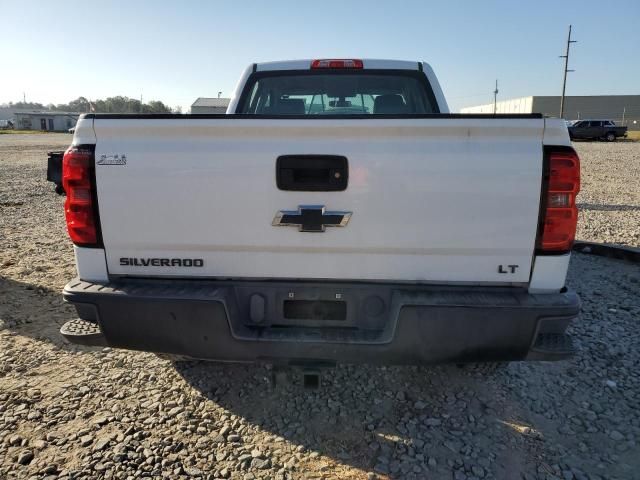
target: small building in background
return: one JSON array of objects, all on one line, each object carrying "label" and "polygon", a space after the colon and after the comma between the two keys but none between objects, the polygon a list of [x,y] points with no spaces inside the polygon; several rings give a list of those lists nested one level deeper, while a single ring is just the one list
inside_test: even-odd
[{"label": "small building in background", "polygon": [[11,107],[0,107],[0,120],[6,120],[15,121],[15,109]]},{"label": "small building in background", "polygon": [[[599,96],[565,96],[564,118],[568,120],[591,119],[609,119],[622,126],[627,126],[629,130],[640,130],[640,95],[603,95]],[[500,101],[496,103],[496,113],[540,113],[549,117],[558,117],[560,108],[560,96],[530,96]],[[494,114],[494,103],[490,103],[482,105],[466,107],[459,111],[464,114],[483,113]]]},{"label": "small building in background", "polygon": [[61,112],[45,110],[43,111],[16,111],[14,128],[20,130],[35,130],[48,131],[65,132],[75,126],[80,114],[76,112]]},{"label": "small building in background", "polygon": [[191,106],[190,114],[222,114],[226,113],[227,108],[230,102],[230,98],[215,98],[199,97]]}]

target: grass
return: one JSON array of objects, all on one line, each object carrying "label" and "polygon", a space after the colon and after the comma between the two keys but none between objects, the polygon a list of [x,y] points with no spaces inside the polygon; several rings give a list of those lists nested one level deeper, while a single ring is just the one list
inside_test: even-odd
[{"label": "grass", "polygon": [[640,141],[640,130],[635,130],[637,131],[628,131],[628,134],[627,139],[635,141]]},{"label": "grass", "polygon": [[19,130],[9,129],[3,130],[5,129],[1,130],[0,131],[0,135],[5,134],[38,134],[59,133],[65,133],[63,132],[53,132],[37,130]]}]

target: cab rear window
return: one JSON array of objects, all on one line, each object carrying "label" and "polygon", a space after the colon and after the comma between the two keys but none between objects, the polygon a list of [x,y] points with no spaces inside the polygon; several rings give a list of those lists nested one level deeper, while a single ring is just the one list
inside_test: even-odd
[{"label": "cab rear window", "polygon": [[284,115],[319,116],[325,115],[428,114],[439,113],[433,94],[424,74],[420,72],[404,71],[372,71],[363,70],[356,72],[315,72],[311,71],[291,72],[270,72],[253,74],[250,78],[240,101],[238,113],[262,115]]}]

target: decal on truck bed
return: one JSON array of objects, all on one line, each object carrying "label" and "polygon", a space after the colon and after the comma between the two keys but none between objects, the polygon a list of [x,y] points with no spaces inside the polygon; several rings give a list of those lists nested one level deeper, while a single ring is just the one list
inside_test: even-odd
[{"label": "decal on truck bed", "polygon": [[204,263],[203,259],[177,258],[151,258],[121,257],[119,260],[120,266],[143,267],[151,266],[156,267],[203,267]]},{"label": "decal on truck bed", "polygon": [[109,155],[105,154],[101,154],[97,162],[98,165],[126,165],[127,158],[125,154],[118,155],[118,154]]}]

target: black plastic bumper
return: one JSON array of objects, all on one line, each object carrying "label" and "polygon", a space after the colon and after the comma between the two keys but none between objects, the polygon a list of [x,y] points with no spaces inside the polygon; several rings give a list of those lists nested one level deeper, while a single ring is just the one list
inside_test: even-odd
[{"label": "black plastic bumper", "polygon": [[[572,292],[534,296],[521,289],[492,287],[461,287],[409,286],[398,284],[301,282],[215,281],[201,280],[185,281],[128,279],[107,284],[96,284],[74,279],[64,288],[64,298],[75,306],[81,319],[94,325],[86,328],[76,323],[61,331],[72,342],[173,354],[213,360],[247,362],[259,361],[280,364],[337,363],[406,364],[525,360],[555,360],[569,357],[572,352],[570,339],[564,331],[579,312],[579,297]],[[328,308],[332,301],[345,303],[340,309]],[[302,302],[290,310],[285,307],[285,302]]]}]

